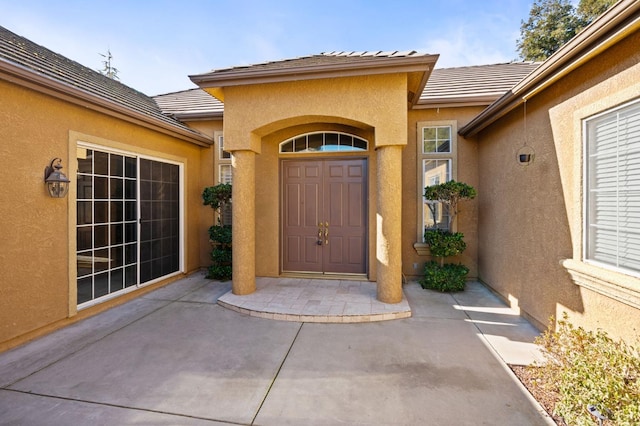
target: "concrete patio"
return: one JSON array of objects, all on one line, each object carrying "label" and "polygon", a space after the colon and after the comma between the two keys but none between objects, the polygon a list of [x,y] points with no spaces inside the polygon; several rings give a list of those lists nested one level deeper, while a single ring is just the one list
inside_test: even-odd
[{"label": "concrete patio", "polygon": [[538,332],[479,283],[470,283],[465,292],[451,295],[422,290],[416,282],[404,285],[404,293],[412,312],[410,318],[360,323],[314,323],[260,318],[221,307],[216,300],[228,292],[231,284],[210,281],[197,274],[0,355],[0,425],[113,425],[117,424],[206,425],[545,425],[553,425],[505,364],[527,364],[540,355],[532,341]]}]

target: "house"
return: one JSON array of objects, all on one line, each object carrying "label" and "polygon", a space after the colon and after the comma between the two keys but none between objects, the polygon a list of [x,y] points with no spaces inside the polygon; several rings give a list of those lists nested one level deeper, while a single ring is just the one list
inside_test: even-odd
[{"label": "house", "polygon": [[[403,277],[416,278],[430,256],[422,238],[425,229],[444,217],[433,217],[422,197],[423,187],[452,178],[477,187],[478,199],[464,203],[453,227],[464,234],[469,247],[457,260],[470,267],[470,276],[483,282],[542,329],[550,318],[567,312],[572,322],[633,341],[640,327],[639,190],[635,185],[635,170],[640,170],[640,2],[622,0],[544,63],[513,63],[442,69],[435,68],[439,56],[414,52],[335,52],[214,71],[190,77],[200,88],[150,98],[5,30],[0,30],[0,85],[3,146],[0,151],[13,178],[2,194],[0,314],[0,349],[6,348],[129,299],[208,265],[206,230],[213,221],[212,209],[202,206],[200,195],[205,186],[233,180],[234,265],[232,291],[240,296],[254,292],[256,278],[298,275],[326,278],[347,276],[377,283],[377,299],[391,304],[401,301]],[[46,192],[41,169],[57,157],[71,181],[67,198],[51,198]]]}]

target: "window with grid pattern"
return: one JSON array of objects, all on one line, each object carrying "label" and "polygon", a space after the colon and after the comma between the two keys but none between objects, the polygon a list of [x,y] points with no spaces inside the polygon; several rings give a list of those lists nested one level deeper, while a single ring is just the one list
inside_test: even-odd
[{"label": "window with grid pattern", "polygon": [[435,121],[433,122],[420,122],[417,127],[418,147],[418,159],[419,185],[421,204],[418,223],[418,241],[423,242],[424,232],[431,229],[449,229],[449,215],[442,203],[427,200],[422,196],[425,187],[440,184],[453,179],[455,174],[456,134],[456,121]]}]

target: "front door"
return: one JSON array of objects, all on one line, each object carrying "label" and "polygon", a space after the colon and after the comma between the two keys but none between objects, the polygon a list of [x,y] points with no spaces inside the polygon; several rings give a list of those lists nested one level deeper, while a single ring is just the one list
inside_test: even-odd
[{"label": "front door", "polygon": [[287,160],[282,162],[283,190],[283,246],[282,251],[283,271],[292,272],[307,272],[331,274],[366,274],[367,224],[367,159],[355,159]]}]

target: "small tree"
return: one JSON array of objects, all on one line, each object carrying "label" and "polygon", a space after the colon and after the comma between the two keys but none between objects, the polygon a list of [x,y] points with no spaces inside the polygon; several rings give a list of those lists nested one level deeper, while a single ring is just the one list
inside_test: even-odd
[{"label": "small tree", "polygon": [[232,196],[232,186],[229,184],[219,184],[217,185],[205,188],[202,195],[204,204],[212,207],[216,213],[216,220],[217,224],[210,227],[208,232],[213,248],[210,256],[213,263],[208,269],[208,278],[223,280],[232,278],[232,229],[231,225],[226,225],[222,223],[221,215],[225,208],[231,200]]},{"label": "small tree", "polygon": [[[451,180],[443,183],[426,187],[424,191],[424,196],[428,201],[439,202],[447,209],[449,220],[446,228],[451,232],[453,223],[459,212],[458,205],[461,200],[472,199],[478,194],[472,186],[453,180]],[[430,204],[429,206],[435,218],[435,204]]]},{"label": "small tree", "polygon": [[439,259],[439,262],[431,261],[426,263],[423,278],[420,282],[423,287],[443,291],[459,291],[464,289],[466,277],[470,269],[461,264],[444,264],[444,258],[461,254],[466,248],[466,244],[463,239],[464,235],[459,232],[452,232],[453,223],[459,212],[459,201],[473,199],[477,194],[474,188],[464,183],[452,180],[436,185],[425,187],[424,197],[433,203],[428,205],[435,219],[436,203],[440,203],[447,210],[448,216],[447,230],[440,229],[437,220],[433,229],[426,230],[424,235],[425,243],[429,246],[432,256]]},{"label": "small tree", "polygon": [[570,0],[535,0],[530,10],[528,21],[521,21],[520,33],[521,37],[517,42],[517,49],[522,59],[534,61],[542,61],[551,55],[615,3],[617,0],[580,0],[576,9]]}]

